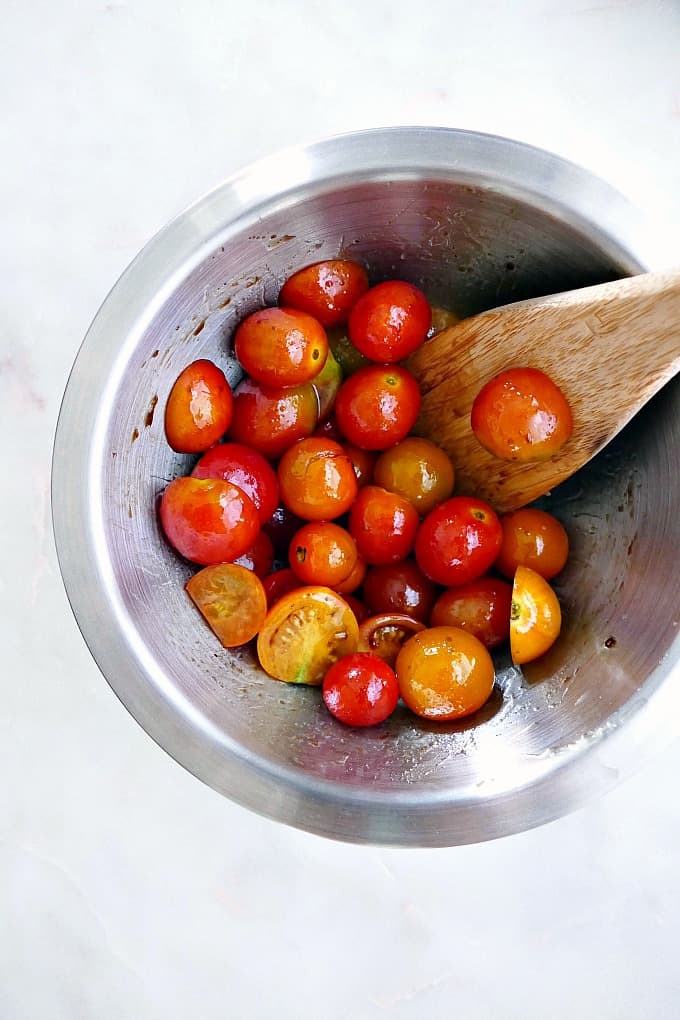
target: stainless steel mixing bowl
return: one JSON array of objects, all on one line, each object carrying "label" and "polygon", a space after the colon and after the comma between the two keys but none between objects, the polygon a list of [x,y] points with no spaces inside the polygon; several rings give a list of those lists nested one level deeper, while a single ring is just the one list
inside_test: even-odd
[{"label": "stainless steel mixing bowl", "polygon": [[678,714],[679,417],[676,386],[668,387],[615,443],[553,496],[551,504],[569,530],[573,555],[558,584],[565,617],[564,633],[549,655],[520,672],[500,658],[496,693],[475,720],[434,726],[399,710],[388,723],[369,731],[351,731],[332,719],[322,707],[318,690],[284,686],[262,675],[249,652],[221,650],[182,590],[191,568],[171,551],[158,532],[157,499],[167,481],[190,468],[191,459],[174,454],[163,439],[163,407],[173,380],[188,362],[204,355],[226,366],[233,382],[239,372],[228,351],[235,324],[249,311],[276,301],[279,286],[290,270],[321,258],[345,254],[369,264],[374,279],[397,276],[418,283],[432,299],[466,314],[516,299],[602,281],[644,269],[643,239],[631,207],[602,181],[550,154],[500,138],[446,129],[412,128],[363,132],[284,152],[250,167],[178,217],[146,246],[108,296],[78,353],[61,410],[54,451],[53,514],[60,565],[76,619],[102,672],[133,716],[168,753],[202,780],[245,806],[292,825],[348,841],[417,846],[451,845],[498,837],[557,817],[606,787],[666,737]]}]

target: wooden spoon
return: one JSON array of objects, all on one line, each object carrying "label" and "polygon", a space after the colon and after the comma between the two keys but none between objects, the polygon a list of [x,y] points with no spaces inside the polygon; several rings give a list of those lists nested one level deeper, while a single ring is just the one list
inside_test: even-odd
[{"label": "wooden spoon", "polygon": [[[451,456],[456,470],[456,492],[478,494],[499,511],[508,511],[536,499],[573,474],[607,444],[651,397],[680,370],[680,270],[645,274],[569,292],[519,302],[480,313],[436,334],[412,355],[407,365],[419,381],[424,400],[415,432],[433,439]],[[474,398],[485,383],[504,368],[529,366],[541,369],[562,389],[573,411],[574,429],[571,438],[554,457],[546,461],[523,463],[500,460],[484,450],[470,429],[470,413]]]}]

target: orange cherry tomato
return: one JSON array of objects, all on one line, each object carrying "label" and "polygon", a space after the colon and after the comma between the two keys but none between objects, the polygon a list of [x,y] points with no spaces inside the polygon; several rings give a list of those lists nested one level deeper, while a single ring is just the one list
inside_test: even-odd
[{"label": "orange cherry tomato", "polygon": [[401,442],[381,453],[374,466],[374,483],[388,490],[398,493],[410,501],[422,517],[437,505],[450,497],[454,486],[454,469],[450,459],[444,451],[430,440],[416,437],[408,437]]},{"label": "orange cherry tomato", "polygon": [[511,585],[498,578],[488,576],[479,578],[462,585],[448,589],[440,595],[431,612],[430,626],[454,626],[462,628],[475,636],[490,650],[508,639],[509,634],[512,591]]},{"label": "orange cherry tomato", "polygon": [[299,589],[279,599],[268,612],[258,636],[257,651],[261,666],[274,679],[297,684],[320,685],[330,666],[343,656],[355,652],[358,639],[358,626],[355,616],[342,596],[326,587],[313,586]]},{"label": "orange cherry tomato", "polygon": [[519,566],[516,571],[512,589],[512,598],[510,622],[510,640],[511,656],[514,663],[520,665],[536,659],[552,646],[560,633],[561,625],[561,610],[556,594],[546,580],[529,567]]},{"label": "orange cherry tomato", "polygon": [[274,560],[274,552],[272,540],[265,531],[260,531],[251,547],[232,562],[238,564],[253,572],[261,579],[268,575],[272,568]]},{"label": "orange cherry tomato", "polygon": [[192,363],[180,373],[171,390],[165,409],[165,432],[168,443],[176,452],[195,453],[206,451],[221,439],[231,423],[234,399],[229,384],[223,372],[210,360],[201,359]]},{"label": "orange cherry tomato", "polygon": [[234,340],[234,353],[248,375],[265,387],[276,388],[303,385],[318,376],[326,362],[328,347],[325,331],[318,321],[304,312],[293,309],[275,307],[262,309],[251,314],[237,328]]},{"label": "orange cherry tomato", "polygon": [[300,309],[317,318],[326,328],[346,321],[352,307],[368,288],[368,279],[365,269],[357,263],[349,260],[336,259],[317,262],[296,272],[284,283],[279,296],[279,305]]},{"label": "orange cherry tomato", "polygon": [[355,567],[357,559],[357,550],[352,536],[343,528],[331,522],[313,522],[303,526],[294,536],[290,544],[289,557],[290,567],[304,584],[334,587],[347,580]]},{"label": "orange cherry tomato", "polygon": [[186,591],[224,647],[231,648],[245,644],[256,636],[265,619],[267,608],[266,598],[262,583],[256,574],[242,566],[228,563],[222,563],[206,567],[193,576],[186,584]]},{"label": "orange cherry tomato", "polygon": [[396,671],[403,700],[415,714],[428,719],[441,721],[459,719],[478,711],[490,697],[494,683],[494,667],[489,653],[482,643],[470,633],[460,628],[446,626],[426,629],[416,634],[406,642],[397,656]]},{"label": "orange cherry tomato", "polygon": [[282,502],[294,513],[303,520],[316,521],[333,519],[348,511],[355,499],[358,491],[357,478],[351,461],[340,444],[324,438],[312,436],[294,443],[283,455],[278,466],[278,478]]},{"label": "orange cherry tomato", "polygon": [[336,397],[335,412],[339,426],[346,439],[353,445],[365,450],[383,450],[404,439],[415,423],[420,409],[421,397],[417,381],[411,373],[397,365],[371,365],[357,371],[344,381]]},{"label": "orange cherry tomato", "polygon": [[260,519],[263,524],[269,520],[277,507],[279,495],[277,478],[274,469],[262,454],[248,446],[238,443],[225,442],[214,446],[202,456],[192,471],[192,476],[199,478],[222,478],[235,484],[250,496],[258,511]]},{"label": "orange cherry tomato", "polygon": [[369,289],[356,303],[349,316],[349,336],[352,342],[362,354],[373,361],[385,364],[403,360],[423,343],[431,324],[431,308],[423,292],[408,282],[390,279]]},{"label": "orange cherry tomato", "polygon": [[419,523],[417,511],[404,497],[373,485],[368,485],[361,489],[349,513],[349,530],[356,543],[358,552],[367,564],[373,565],[399,562],[407,557],[413,548]]},{"label": "orange cherry tomato", "polygon": [[500,516],[500,521],[503,533],[501,548],[494,566],[508,578],[512,579],[518,566],[528,566],[548,580],[558,574],[565,566],[569,551],[569,540],[563,525],[552,514],[536,508],[526,507]]},{"label": "orange cherry tomato", "polygon": [[398,702],[399,690],[397,679],[393,671],[382,659],[371,654],[358,652],[342,658],[332,665],[324,678],[322,694],[323,700],[330,713],[336,718],[347,725],[361,727],[376,725],[384,721],[392,714]]},{"label": "orange cherry tomato", "polygon": [[295,573],[289,568],[282,568],[261,579],[267,600],[268,609],[282,597],[295,590],[303,587],[302,583]]},{"label": "orange cherry tomato", "polygon": [[471,427],[480,443],[494,456],[511,461],[530,461],[550,458],[559,451],[569,438],[573,428],[572,413],[565,395],[547,375],[535,368],[512,368],[498,374],[485,385],[475,399],[471,413]]},{"label": "orange cherry tomato", "polygon": [[352,445],[341,440],[341,444],[345,452],[352,462],[359,489],[371,482],[373,475],[373,470],[376,459],[376,454],[370,451],[360,449]]},{"label": "orange cherry tomato", "polygon": [[298,439],[310,436],[316,426],[318,418],[318,402],[316,392],[311,383],[285,389],[266,389],[252,379],[245,378],[235,390],[232,422],[229,431],[230,440],[251,446],[270,459],[278,459],[292,443]]},{"label": "orange cherry tomato", "polygon": [[399,652],[405,643],[412,635],[425,629],[425,625],[420,621],[403,614],[389,613],[366,617],[360,624],[359,631],[358,650],[375,654],[393,667]]},{"label": "orange cherry tomato", "polygon": [[233,483],[220,479],[201,479],[190,477],[180,477],[169,483],[162,496],[160,506],[160,519],[166,536],[173,547],[184,557],[199,564],[206,565],[234,560],[250,548],[256,539],[260,526],[257,510],[251,499]]},{"label": "orange cherry tomato", "polygon": [[336,591],[344,596],[348,595],[356,591],[362,584],[367,571],[366,564],[358,555],[355,564],[351,572],[346,579],[339,583],[328,585]]}]

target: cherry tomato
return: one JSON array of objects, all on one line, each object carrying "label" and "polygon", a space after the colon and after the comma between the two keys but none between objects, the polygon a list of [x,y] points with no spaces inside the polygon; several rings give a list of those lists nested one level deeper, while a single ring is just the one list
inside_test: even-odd
[{"label": "cherry tomato", "polygon": [[510,638],[511,656],[514,663],[520,665],[536,659],[550,648],[558,637],[561,627],[561,610],[556,594],[546,580],[529,567],[519,566],[516,571],[512,590],[512,598],[510,622]]},{"label": "cherry tomato", "polygon": [[372,654],[359,652],[343,657],[331,666],[323,680],[322,697],[330,713],[340,721],[350,726],[363,727],[375,725],[385,721],[393,712],[399,699],[399,686],[393,670],[380,658]]},{"label": "cherry tomato", "polygon": [[221,563],[203,568],[186,583],[186,591],[224,647],[231,648],[245,644],[256,636],[265,619],[267,608],[266,598],[262,583],[256,574],[242,566],[229,563]]},{"label": "cherry tomato", "polygon": [[425,629],[425,624],[407,615],[401,614],[381,614],[365,618],[360,624],[359,631],[358,650],[372,653],[378,656],[393,667],[396,661],[397,656],[404,644],[412,635]]},{"label": "cherry tomato", "polygon": [[350,594],[343,594],[342,596],[354,614],[358,623],[360,623],[369,615],[369,611],[362,601]]},{"label": "cherry tomato", "polygon": [[375,453],[367,450],[362,450],[349,443],[341,442],[344,451],[351,460],[357,480],[358,487],[361,488],[372,481],[373,474],[373,470],[376,458]]},{"label": "cherry tomato", "polygon": [[362,585],[367,569],[366,564],[358,555],[355,564],[350,574],[342,582],[329,585],[337,592],[345,596],[354,592]]},{"label": "cherry tomato", "polygon": [[212,361],[201,359],[192,363],[180,373],[171,390],[165,409],[165,432],[168,444],[177,452],[190,453],[204,452],[220,440],[229,427],[232,417],[234,399],[228,382],[222,371]]},{"label": "cherry tomato", "polygon": [[424,575],[414,560],[406,559],[395,563],[371,567],[367,572],[363,582],[363,598],[373,614],[388,613],[404,614],[427,623],[437,597],[438,590],[436,585]]},{"label": "cherry tomato", "polygon": [[320,421],[314,431],[313,435],[324,438],[333,440],[336,442],[342,443],[344,439],[336,420],[335,416],[332,412],[328,417]]},{"label": "cherry tomato", "polygon": [[343,373],[332,352],[329,350],[324,366],[321,371],[314,379],[312,383],[316,392],[319,406],[319,419],[325,419],[332,411],[338,393],[343,380]]},{"label": "cherry tomato", "polygon": [[324,329],[318,321],[304,312],[292,308],[263,308],[251,314],[239,326],[234,337],[234,353],[248,375],[263,386],[270,388],[278,388],[303,385],[318,376],[326,361],[328,350],[327,338]]},{"label": "cherry tomato", "polygon": [[452,495],[454,484],[454,470],[450,458],[440,447],[425,438],[409,437],[380,454],[374,468],[374,483],[390,491],[399,493],[410,501],[422,517],[437,505]]},{"label": "cherry tomato", "polygon": [[258,636],[257,651],[261,666],[274,679],[297,684],[320,685],[330,666],[341,657],[355,651],[358,639],[358,626],[353,613],[342,597],[328,588],[315,586],[301,588],[279,599],[268,612]]},{"label": "cherry tomato", "polygon": [[225,442],[215,446],[201,457],[192,472],[192,476],[198,478],[220,478],[230,481],[244,491],[252,500],[255,505],[262,524],[270,519],[278,504],[278,484],[275,471],[263,455],[248,446],[238,443]]},{"label": "cherry tomato", "polygon": [[338,425],[348,441],[361,449],[382,450],[404,439],[415,423],[420,409],[421,397],[417,381],[411,373],[399,366],[371,365],[357,371],[344,381],[337,395],[335,408]]},{"label": "cherry tomato", "polygon": [[247,551],[256,539],[260,526],[257,511],[251,499],[233,483],[220,479],[199,479],[191,477],[180,477],[169,483],[162,496],[160,506],[160,519],[166,536],[173,547],[188,560],[204,565],[232,561]]},{"label": "cherry tomato", "polygon": [[347,334],[347,330],[344,326],[329,329],[327,336],[330,347],[345,377],[370,364],[369,360],[362,355],[350,340]]},{"label": "cherry tomato", "polygon": [[502,530],[498,517],[490,506],[481,500],[466,496],[456,496],[442,503],[430,512],[422,522],[415,543],[415,554],[418,565],[431,580],[447,586],[464,584],[486,573],[494,562],[502,543]]},{"label": "cherry tomato", "polygon": [[306,267],[293,274],[284,284],[279,295],[279,304],[302,310],[313,316],[327,328],[346,321],[352,307],[368,288],[368,277],[363,267],[357,263],[349,260],[336,259],[321,261]]},{"label": "cherry tomato", "polygon": [[236,558],[233,562],[253,572],[261,579],[268,575],[272,568],[274,560],[274,553],[272,541],[264,531],[260,531],[251,547],[244,553]]},{"label": "cherry tomato", "polygon": [[405,559],[413,548],[419,523],[418,514],[411,504],[403,497],[371,484],[361,489],[350,511],[349,518],[349,530],[356,543],[358,552],[368,565],[392,563]]},{"label": "cherry tomato", "polygon": [[282,568],[262,578],[262,582],[269,608],[282,597],[287,594],[302,587],[302,583],[295,573],[289,568]]},{"label": "cherry tomato", "polygon": [[360,352],[373,361],[384,364],[400,361],[417,349],[424,341],[431,323],[431,309],[426,297],[418,288],[404,281],[393,280],[380,283],[370,289],[356,302],[349,316],[349,337]]},{"label": "cherry tomato", "polygon": [[446,626],[426,629],[410,638],[397,655],[396,669],[401,695],[405,703],[415,714],[428,719],[444,721],[462,718],[475,712],[484,705],[490,696],[494,685],[494,667],[488,651],[478,639],[468,632],[459,628]]},{"label": "cherry tomato", "polygon": [[318,402],[316,392],[311,383],[286,389],[268,390],[253,380],[245,378],[235,390],[233,416],[229,432],[231,440],[249,445],[271,459],[278,459],[295,440],[311,435],[318,421]]},{"label": "cherry tomato", "polygon": [[343,528],[331,522],[313,522],[303,526],[293,537],[289,551],[289,560],[291,568],[304,584],[311,585],[335,586],[348,579],[356,564],[357,558],[357,549],[352,536]]},{"label": "cherry tomato", "polygon": [[471,413],[471,427],[480,443],[494,456],[511,461],[530,461],[550,458],[559,451],[569,438],[573,428],[572,413],[566,398],[560,388],[546,375],[536,368],[512,368],[498,374],[485,385],[475,399]]},{"label": "cherry tomato", "polygon": [[495,564],[496,568],[508,578],[513,578],[517,567],[521,565],[530,567],[546,579],[550,579],[559,573],[565,565],[568,557],[569,543],[567,533],[562,525],[553,515],[536,508],[527,507],[500,516],[503,533],[502,545]]},{"label": "cherry tomato", "polygon": [[509,634],[512,591],[511,585],[498,578],[486,576],[447,590],[440,595],[431,612],[430,623],[431,627],[444,626],[453,626],[462,628],[477,637],[488,649],[492,649],[508,639]]},{"label": "cherry tomato", "polygon": [[431,324],[427,336],[429,338],[437,333],[454,325],[461,321],[460,316],[450,310],[440,306],[432,306],[431,307]]},{"label": "cherry tomato", "polygon": [[305,522],[283,506],[278,506],[269,520],[262,526],[264,531],[268,534],[272,541],[276,558],[281,559],[287,559],[289,547],[293,536]]},{"label": "cherry tomato", "polygon": [[278,478],[282,501],[291,511],[304,520],[317,521],[335,518],[348,511],[358,493],[358,485],[352,462],[339,444],[320,437],[310,437],[294,443],[283,455],[278,466]]}]

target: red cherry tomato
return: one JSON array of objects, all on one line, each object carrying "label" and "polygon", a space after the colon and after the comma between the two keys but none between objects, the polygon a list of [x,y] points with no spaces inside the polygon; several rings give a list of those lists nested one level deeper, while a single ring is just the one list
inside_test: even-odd
[{"label": "red cherry tomato", "polygon": [[191,477],[180,477],[171,482],[164,491],[160,506],[160,519],[166,536],[173,547],[185,558],[203,565],[232,561],[247,551],[255,541],[260,527],[257,511],[251,499],[235,485],[221,479],[199,479]]},{"label": "red cherry tomato", "polygon": [[512,593],[512,586],[501,579],[487,576],[447,590],[443,592],[433,607],[430,618],[430,627],[449,626],[460,627],[477,637],[488,649],[492,649],[508,639],[510,630],[510,620]]},{"label": "red cherry tomato", "polygon": [[280,308],[265,308],[250,314],[239,326],[234,337],[234,353],[248,375],[265,387],[276,388],[303,385],[318,376],[326,362],[328,347],[325,331],[317,320],[303,312],[294,309]]},{"label": "red cherry tomato", "polygon": [[351,461],[340,445],[331,440],[313,436],[294,443],[283,455],[278,465],[278,477],[282,501],[293,513],[305,520],[330,520],[347,512],[354,501],[358,490],[357,478]]},{"label": "red cherry tomato", "polygon": [[274,553],[272,541],[264,531],[260,531],[251,547],[233,561],[238,565],[242,566],[256,574],[261,579],[268,575],[272,568],[274,560]]},{"label": "red cherry tomato", "polygon": [[289,568],[283,568],[272,573],[262,579],[262,582],[267,601],[267,607],[270,608],[282,597],[295,590],[302,587],[302,583],[295,573]]},{"label": "red cherry tomato", "polygon": [[294,536],[290,544],[289,559],[291,568],[305,585],[335,587],[348,578],[354,569],[357,559],[357,548],[349,532],[333,522],[313,522],[303,526]]},{"label": "red cherry tomato", "polygon": [[352,374],[341,386],[336,399],[335,412],[340,429],[351,444],[365,450],[383,450],[404,439],[415,423],[420,409],[421,397],[417,381],[411,373],[399,366],[371,365]]},{"label": "red cherry tomato", "polygon": [[431,323],[431,309],[426,297],[419,289],[407,282],[394,280],[380,283],[368,290],[354,305],[349,318],[349,338],[359,351],[373,361],[384,364],[401,361],[419,347],[425,339]]},{"label": "red cherry tomato", "polygon": [[204,452],[220,440],[229,427],[232,418],[233,396],[224,373],[211,361],[202,359],[194,362],[182,371],[173,385],[165,408],[165,432],[168,443],[176,452],[191,453]]},{"label": "red cherry tomato", "polygon": [[363,267],[356,262],[338,259],[321,261],[306,267],[293,274],[284,284],[279,295],[279,304],[302,310],[313,316],[327,328],[346,321],[352,307],[368,288],[368,277]]},{"label": "red cherry tomato", "polygon": [[481,500],[466,496],[457,496],[445,501],[431,511],[422,521],[415,543],[415,554],[418,565],[431,580],[447,586],[464,584],[486,573],[493,564],[502,543],[502,531],[499,519],[491,507]]},{"label": "red cherry tomato", "polygon": [[229,432],[229,439],[252,447],[270,459],[278,459],[294,441],[312,434],[318,419],[318,402],[316,393],[311,383],[285,389],[270,390],[263,387],[253,380],[245,378],[235,390],[233,416]]},{"label": "red cherry tomato", "polygon": [[372,614],[393,613],[404,614],[427,623],[439,589],[421,570],[414,560],[407,559],[395,563],[371,567],[367,572],[362,585],[363,597]]},{"label": "red cherry tomato", "polygon": [[244,491],[251,498],[257,509],[260,519],[263,524],[269,520],[278,506],[278,484],[275,471],[263,455],[248,446],[238,443],[225,442],[214,447],[203,455],[192,471],[192,476],[198,478],[220,478],[230,481]]},{"label": "red cherry tomato", "polygon": [[471,426],[480,443],[496,457],[513,461],[529,461],[546,459],[556,454],[570,437],[573,427],[571,410],[564,394],[547,375],[535,368],[512,368],[498,374],[485,385],[475,399],[471,413]]},{"label": "red cherry tomato", "polygon": [[340,721],[351,726],[363,727],[379,724],[389,717],[396,707],[399,696],[399,686],[394,672],[380,657],[364,652],[344,656],[332,665],[324,677],[322,689],[323,700],[329,711]]},{"label": "red cherry tomato", "polygon": [[375,486],[365,486],[359,493],[350,511],[349,518],[349,530],[355,541],[359,555],[367,564],[381,564],[397,562],[404,559],[412,551],[419,523],[418,513],[406,498]]}]

